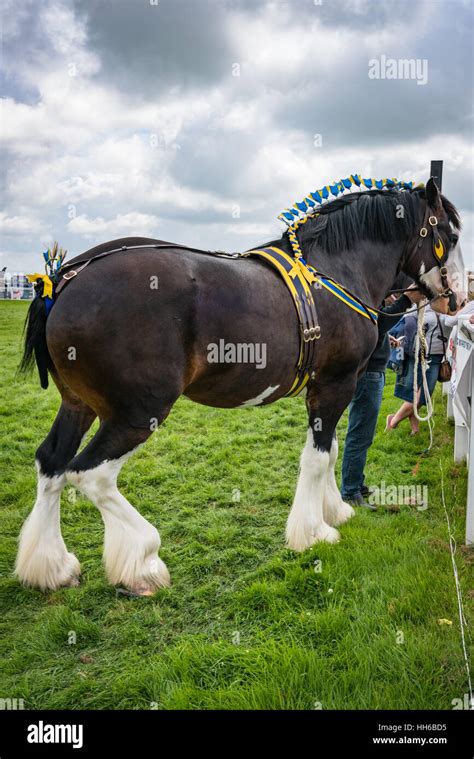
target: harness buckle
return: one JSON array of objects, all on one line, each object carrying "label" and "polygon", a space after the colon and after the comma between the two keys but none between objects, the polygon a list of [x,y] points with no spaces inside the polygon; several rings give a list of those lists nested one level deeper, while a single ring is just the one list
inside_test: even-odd
[{"label": "harness buckle", "polygon": [[420,233],[419,233],[422,238],[426,237],[428,232],[426,227],[422,227],[420,230]]},{"label": "harness buckle", "polygon": [[431,226],[436,226],[438,223],[437,217],[435,216],[429,216],[428,221]]},{"label": "harness buckle", "polygon": [[63,279],[67,281],[71,279],[76,276],[77,276],[77,272],[76,270],[72,270],[69,272],[67,272],[63,274]]},{"label": "harness buckle", "polygon": [[309,342],[320,339],[321,335],[321,329],[319,325],[315,325],[315,326],[303,329],[302,332],[304,342]]}]

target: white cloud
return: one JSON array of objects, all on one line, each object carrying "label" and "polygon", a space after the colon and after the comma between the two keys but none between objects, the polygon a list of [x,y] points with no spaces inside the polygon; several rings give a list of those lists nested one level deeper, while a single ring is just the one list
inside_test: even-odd
[{"label": "white cloud", "polygon": [[45,230],[45,225],[37,219],[31,218],[30,217],[17,215],[9,217],[5,212],[0,212],[0,230],[5,236],[26,235],[28,236],[36,234],[42,234]]},{"label": "white cloud", "polygon": [[77,216],[69,221],[68,227],[71,232],[89,237],[99,234],[123,235],[138,236],[154,233],[160,222],[157,217],[141,213],[133,212],[125,214],[118,214],[115,218],[107,220],[100,217],[94,219],[90,219],[84,215]]},{"label": "white cloud", "polygon": [[[386,124],[397,122],[405,128],[411,113],[379,113],[377,101],[365,122],[378,125],[378,139],[371,142],[353,128],[351,109],[357,106],[349,77],[355,65],[381,51],[397,50],[400,56],[410,53],[436,22],[437,15],[428,12],[431,3],[414,2],[410,22],[401,14],[380,25],[324,25],[319,8],[310,4],[306,13],[293,14],[291,3],[268,2],[251,10],[224,13],[225,32],[241,69],[241,77],[233,77],[229,58],[229,77],[188,90],[175,78],[156,95],[121,90],[107,79],[99,46],[92,52],[87,18],[74,13],[68,0],[47,0],[42,4],[26,0],[20,4],[8,2],[6,38],[15,40],[26,16],[34,14],[38,35],[23,45],[21,56],[6,56],[6,76],[30,97],[4,97],[1,137],[7,160],[7,183],[2,218],[27,269],[33,266],[33,254],[26,253],[51,235],[74,253],[109,237],[127,234],[156,235],[206,247],[241,249],[272,235],[280,228],[274,218],[283,208],[319,186],[354,171],[377,177],[388,174],[403,179],[426,180],[430,159],[440,157],[445,159],[445,192],[467,215],[466,231],[472,229],[472,195],[465,183],[473,160],[468,140],[455,132],[419,133],[385,139]],[[335,87],[346,119],[344,137],[332,143],[331,129],[324,134],[322,148],[313,147],[313,135],[323,114],[330,117]],[[289,127],[284,118],[299,103],[309,102],[309,126],[298,123]],[[361,18],[372,10],[370,0],[359,0],[350,7]],[[241,206],[241,220],[233,220],[233,206]],[[447,99],[439,92],[439,109],[446,108]],[[333,118],[341,126],[341,109]]]}]

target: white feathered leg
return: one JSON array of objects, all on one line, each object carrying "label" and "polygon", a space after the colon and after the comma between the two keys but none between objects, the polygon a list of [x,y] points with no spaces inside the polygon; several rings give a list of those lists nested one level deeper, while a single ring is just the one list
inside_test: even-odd
[{"label": "white feathered leg", "polygon": [[338,456],[338,445],[337,438],[334,436],[329,456],[329,461],[326,490],[324,498],[323,510],[325,521],[332,526],[337,526],[343,524],[356,514],[354,509],[342,499],[336,480],[335,473],[335,468]]},{"label": "white feathered leg", "polygon": [[157,553],[161,543],[159,533],[127,500],[117,489],[117,478],[123,464],[130,454],[126,454],[119,459],[107,461],[94,468],[83,471],[67,471],[67,479],[91,500],[101,512],[105,527],[104,550],[104,562],[108,578],[112,584],[122,584],[133,592],[142,595],[150,595],[159,588],[170,585],[170,577],[166,566]]},{"label": "white feathered leg", "polygon": [[309,428],[305,446],[303,450],[300,462],[300,469],[294,501],[288,519],[286,531],[287,546],[295,551],[302,551],[319,541],[334,543],[339,540],[339,532],[324,521],[323,512],[323,501],[326,490],[329,461],[329,454],[314,447],[312,432]]},{"label": "white feathered leg", "polygon": [[68,552],[61,533],[60,520],[60,496],[66,482],[65,474],[49,477],[42,473],[37,463],[38,478],[37,497],[34,507],[21,530],[15,569],[15,574],[24,584],[46,590],[53,590],[62,586],[77,585],[80,573],[80,565],[74,554]]}]

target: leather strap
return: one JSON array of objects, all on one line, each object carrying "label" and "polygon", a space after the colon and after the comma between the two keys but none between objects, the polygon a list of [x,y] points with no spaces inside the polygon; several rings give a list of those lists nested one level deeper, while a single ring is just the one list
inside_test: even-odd
[{"label": "leather strap", "polygon": [[300,350],[296,366],[296,377],[286,396],[295,396],[301,392],[309,380],[315,364],[315,342],[320,336],[320,329],[311,284],[317,280],[299,259],[294,258],[275,246],[266,248],[247,251],[246,256],[258,256],[277,270],[282,277],[292,296],[298,316],[300,332]]},{"label": "leather strap", "polygon": [[63,264],[59,272],[59,280],[55,287],[55,294],[59,294],[68,282],[94,261],[108,256],[114,254],[124,252],[131,250],[148,249],[152,248],[157,249],[174,249],[187,250],[193,252],[198,252],[203,254],[232,259],[238,258],[242,255],[239,253],[227,253],[224,251],[213,251],[200,249],[172,243],[166,243],[153,243],[141,245],[123,246],[119,248],[111,249],[95,255],[75,266],[73,261]]}]

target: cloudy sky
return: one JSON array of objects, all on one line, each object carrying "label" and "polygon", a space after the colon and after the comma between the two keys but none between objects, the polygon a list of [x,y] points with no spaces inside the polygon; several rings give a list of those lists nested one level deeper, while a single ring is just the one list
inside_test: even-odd
[{"label": "cloudy sky", "polygon": [[[103,241],[135,233],[205,247],[242,250],[279,234],[278,212],[321,185],[355,172],[364,176],[427,180],[431,159],[444,159],[443,191],[458,206],[464,220],[463,249],[467,263],[474,269],[474,226],[472,84],[472,2],[466,0],[100,0],[3,0],[2,78],[2,179],[0,265],[13,270],[39,270],[42,249],[55,238],[73,255]],[[427,66],[427,84],[419,84],[416,78],[370,79],[368,61],[388,59],[414,59]]]}]

